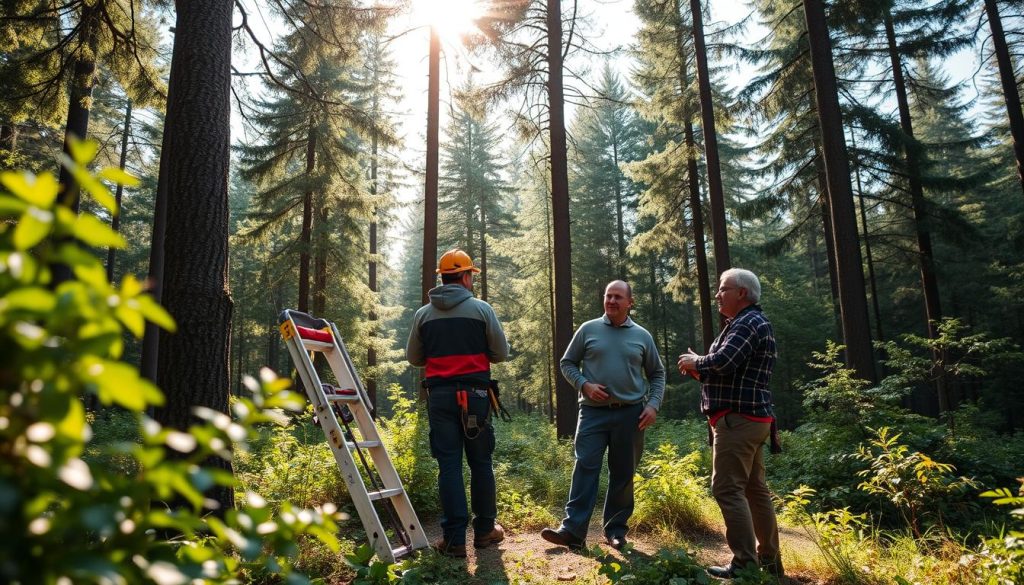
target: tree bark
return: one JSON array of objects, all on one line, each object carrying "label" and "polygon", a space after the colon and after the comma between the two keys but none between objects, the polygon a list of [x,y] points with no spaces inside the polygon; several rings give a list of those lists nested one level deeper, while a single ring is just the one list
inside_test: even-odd
[{"label": "tree bark", "polygon": [[[232,15],[232,0],[176,0],[176,23],[160,174],[168,194],[163,302],[177,323],[178,331],[160,342],[157,380],[166,397],[166,404],[154,412],[155,419],[165,426],[186,430],[196,419],[192,409],[198,406],[228,412],[230,325],[233,305],[228,288],[228,173],[230,158],[230,74]],[[233,490],[219,487],[211,489],[209,495],[219,501],[221,513],[233,507]],[[231,462],[217,457],[208,463],[230,470]]]},{"label": "tree bark", "polygon": [[[696,160],[696,145],[693,126],[691,119],[693,115],[690,98],[687,94],[690,83],[684,46],[683,31],[679,28],[676,32],[677,47],[680,64],[679,68],[680,86],[683,93],[684,107],[684,133],[687,152],[687,177],[695,260],[698,276],[697,286],[698,290],[702,341],[705,354],[714,339],[714,330],[707,257],[697,161]],[[728,263],[728,246],[726,240],[726,262]],[[716,262],[719,257],[716,250]]]},{"label": "tree bark", "polygon": [[828,184],[829,206],[835,240],[839,295],[847,363],[856,373],[857,377],[872,382],[877,381],[872,349],[862,264],[857,234],[849,169],[830,40],[822,0],[804,0],[804,4],[823,154]]},{"label": "tree bark", "polygon": [[[297,305],[300,312],[309,313],[310,285],[310,262],[312,243],[313,201],[314,195],[311,189],[303,193],[302,224],[299,240],[299,276]],[[317,134],[311,120],[307,137],[306,154],[306,167],[305,172],[307,180],[311,182],[316,160],[316,150]]]},{"label": "tree bark", "polygon": [[998,65],[1000,81],[1004,95],[1012,139],[1018,178],[1024,191],[1024,114],[1013,66],[996,0],[984,0],[985,7],[993,37],[993,46]]},{"label": "tree bark", "polygon": [[[939,337],[938,326],[942,319],[941,305],[927,215],[926,205],[921,178],[920,148],[915,139],[907,92],[891,14],[887,11],[884,18],[884,24],[901,126],[904,136],[904,152],[907,168],[917,246],[919,271],[924,299],[927,331],[930,339],[935,340]],[[942,369],[943,357],[942,352],[936,348],[933,352],[933,364],[940,415],[945,415],[951,408],[948,384]]]},{"label": "tree bark", "polygon": [[728,242],[724,197],[714,115],[714,110],[703,27],[701,0],[690,0],[693,26],[694,48],[697,70],[701,113],[708,178],[713,244],[716,267],[716,283],[721,274],[730,268],[731,263]]},{"label": "tree bark", "polygon": [[[119,159],[119,168],[123,171],[126,166],[128,140],[130,132],[131,119],[132,115],[132,101],[128,99],[126,105],[125,112],[124,127],[122,135],[121,148]],[[115,193],[115,199],[117,212],[112,215],[111,229],[118,234],[120,224],[123,190],[123,185],[119,183],[116,188]],[[110,247],[108,250],[106,268],[108,282],[114,282],[115,276],[116,248]]]},{"label": "tree bark", "polygon": [[[426,176],[424,206],[424,222],[421,302],[425,304],[429,303],[428,292],[436,282],[437,248],[439,135],[439,81],[440,39],[436,30],[432,26],[430,37],[426,157]],[[420,397],[425,399],[425,394]]]},{"label": "tree bark", "polygon": [[623,207],[624,207],[620,172],[619,168],[617,136],[612,134],[613,163],[615,170],[615,180],[614,189],[615,193],[616,213],[617,245],[618,256],[616,266],[616,278],[625,281],[627,277],[625,264],[626,250]]},{"label": "tree bark", "polygon": [[[97,6],[84,3],[82,8],[80,26],[81,45],[74,57],[74,61],[63,147],[64,153],[71,157],[70,144],[72,139],[87,139],[93,89],[95,85],[97,64],[96,59],[99,44],[98,33]],[[62,200],[77,213],[80,211],[79,187],[68,170],[62,164],[59,174],[59,181],[62,188]],[[55,275],[55,279],[62,280],[71,276],[68,270],[67,274]],[[62,266],[61,273],[68,268]]]},{"label": "tree bark", "polygon": [[699,297],[699,307],[701,318],[701,334],[704,353],[708,351],[714,339],[714,329],[710,290],[709,268],[707,258],[704,234],[703,212],[701,202],[697,164],[694,154],[695,150],[692,122],[686,121],[685,126],[685,138],[688,152],[687,157],[689,204],[691,211],[691,224],[694,246],[694,258],[697,270],[697,285]]},{"label": "tree bark", "polygon": [[[547,9],[548,39],[548,85],[553,227],[555,307],[555,337],[553,347],[553,363],[557,366],[572,337],[573,325],[569,199],[567,160],[567,144],[564,117],[564,105],[561,4],[559,0],[548,0]],[[563,376],[556,374],[557,423],[556,428],[558,436],[565,438],[573,436],[575,430],[578,407],[578,394]]]},{"label": "tree bark", "polygon": [[[862,236],[865,252],[865,256],[872,299],[872,305],[876,326],[876,337],[878,341],[885,341],[881,317],[877,285],[867,219],[865,199],[860,174],[859,165],[855,157],[854,165],[861,222]],[[855,135],[851,129],[851,145],[856,149]]]},{"label": "tree bark", "polygon": [[[372,415],[375,419],[377,415],[377,376],[376,371],[377,363],[376,346],[378,331],[378,316],[376,308],[381,303],[378,296],[377,269],[378,237],[377,231],[378,217],[377,199],[378,187],[378,157],[379,141],[376,129],[371,132],[370,183],[370,192],[374,207],[369,228],[369,243],[368,284],[373,296],[373,309],[369,316],[371,326],[367,351],[367,365],[368,375],[366,379],[365,389],[371,404]],[[378,99],[375,91],[372,104],[372,110],[375,116],[379,114]],[[374,88],[379,84],[376,68],[374,74]]]}]

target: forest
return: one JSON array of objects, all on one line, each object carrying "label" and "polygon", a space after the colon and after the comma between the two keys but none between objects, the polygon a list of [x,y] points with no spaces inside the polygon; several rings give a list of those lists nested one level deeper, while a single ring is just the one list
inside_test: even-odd
[{"label": "forest", "polygon": [[[1024,583],[1024,159],[1024,0],[398,0],[0,0],[0,533],[0,581],[15,583],[557,583],[709,583],[703,566],[724,560],[723,522],[710,490],[711,460],[698,383],[677,371],[675,359],[690,348],[704,354],[725,324],[714,300],[720,275],[731,267],[755,271],[779,347],[770,385],[784,452],[766,457],[790,583]],[[375,558],[279,331],[281,311],[291,309],[335,322],[372,405],[383,439],[427,532],[438,524],[437,465],[431,456],[420,371],[405,360],[410,324],[433,286],[441,253],[462,248],[481,269],[472,292],[493,307],[511,345],[510,359],[491,368],[514,420],[495,423],[499,518],[511,537],[503,556],[477,552],[469,564],[424,551],[394,564]],[[605,285],[618,278],[632,285],[632,319],[651,333],[667,371],[665,397],[636,473],[635,548],[551,556],[536,533],[558,522],[570,485],[579,395],[558,369],[575,329],[602,314]],[[777,583],[757,571],[739,576],[739,583]]]}]

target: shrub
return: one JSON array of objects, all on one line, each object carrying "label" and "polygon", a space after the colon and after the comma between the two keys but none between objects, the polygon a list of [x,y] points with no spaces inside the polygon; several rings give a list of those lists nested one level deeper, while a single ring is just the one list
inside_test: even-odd
[{"label": "shrub", "polygon": [[603,558],[599,573],[605,576],[612,583],[640,583],[654,585],[664,584],[679,585],[709,585],[712,581],[703,566],[695,560],[691,553],[683,550],[661,549],[652,557],[628,554],[622,562],[610,556]]},{"label": "shrub", "polygon": [[708,515],[708,510],[717,510],[717,506],[707,493],[708,477],[698,474],[699,453],[693,452],[681,457],[674,446],[663,443],[655,452],[646,454],[639,470],[639,477],[635,485],[636,493],[633,521],[638,529],[665,528],[695,535],[713,532],[716,528],[715,522]]},{"label": "shrub", "polygon": [[981,548],[976,556],[978,561],[977,574],[988,585],[1010,585],[1024,582],[1024,478],[1020,478],[1021,486],[1016,494],[1005,488],[984,492],[981,497],[991,498],[996,505],[1015,506],[1010,512],[1010,521],[998,535],[985,539]]},{"label": "shrub", "polygon": [[[145,408],[163,403],[162,393],[121,360],[124,329],[140,337],[147,319],[173,330],[173,320],[145,293],[141,282],[127,275],[117,287],[108,282],[99,260],[73,240],[93,247],[124,246],[123,239],[92,214],[78,215],[57,200],[60,187],[53,175],[3,172],[0,181],[8,192],[0,193],[0,371],[0,533],[0,581],[64,583],[182,583],[201,579],[209,583],[230,582],[271,574],[305,580],[292,572],[297,539],[307,534],[337,549],[332,509],[301,510],[283,503],[275,516],[260,496],[248,493],[239,508],[212,514],[204,491],[214,486],[238,486],[231,474],[200,466],[212,456],[229,456],[228,445],[244,448],[256,425],[279,420],[281,410],[298,407],[303,402],[266,370],[260,383],[250,378],[245,381],[253,397],[234,401],[231,408],[236,420],[220,412],[198,409],[195,414],[204,421],[187,432],[165,429],[144,415]],[[99,178],[127,184],[132,179],[117,169],[103,169],[96,177],[84,169],[98,149],[94,143],[72,142],[73,157],[62,160],[83,191],[114,214],[113,198]],[[95,442],[82,400],[92,394],[103,406],[123,408],[126,416],[116,416],[117,439],[106,443]],[[70,269],[72,278],[54,286],[51,267],[59,262]],[[172,508],[162,502],[181,502]]]}]

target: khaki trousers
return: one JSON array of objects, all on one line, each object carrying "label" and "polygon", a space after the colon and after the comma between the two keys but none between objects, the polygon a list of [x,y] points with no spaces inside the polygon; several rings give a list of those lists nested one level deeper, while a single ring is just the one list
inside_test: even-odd
[{"label": "khaki trousers", "polygon": [[777,522],[769,490],[766,484],[763,457],[763,445],[769,435],[771,424],[752,421],[738,414],[731,413],[720,418],[713,429],[713,457],[712,492],[722,512],[725,523],[727,543],[733,554],[732,564],[739,568],[758,563],[758,558],[773,561],[779,557],[779,539]]}]

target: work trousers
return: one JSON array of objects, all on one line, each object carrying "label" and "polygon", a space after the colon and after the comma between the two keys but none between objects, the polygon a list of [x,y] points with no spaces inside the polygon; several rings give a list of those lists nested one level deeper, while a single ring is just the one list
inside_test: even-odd
[{"label": "work trousers", "polygon": [[608,453],[609,479],[603,514],[603,524],[605,537],[624,537],[628,529],[627,523],[634,510],[634,473],[642,455],[644,431],[638,430],[638,419],[645,405],[638,403],[611,407],[580,406],[575,441],[575,461],[566,513],[561,525],[561,530],[585,541],[596,500],[602,464],[606,449]]},{"label": "work trousers", "polygon": [[771,423],[755,422],[733,412],[718,419],[713,429],[713,457],[712,492],[722,512],[726,528],[726,541],[733,554],[732,564],[738,568],[758,563],[758,558],[774,561],[779,557],[779,539],[777,522],[770,492],[765,481],[765,468],[763,458],[763,445],[769,435]]},{"label": "work trousers", "polygon": [[428,405],[431,453],[439,465],[438,488],[442,510],[441,527],[447,545],[460,545],[466,543],[466,531],[469,521],[462,464],[464,452],[470,471],[470,498],[474,517],[472,524],[476,535],[485,535],[493,530],[497,512],[496,503],[496,487],[492,462],[495,440],[493,425],[487,421],[491,404],[485,390],[466,389],[469,414],[476,417],[479,429],[466,431],[456,396],[457,387],[432,388],[429,394]]}]

